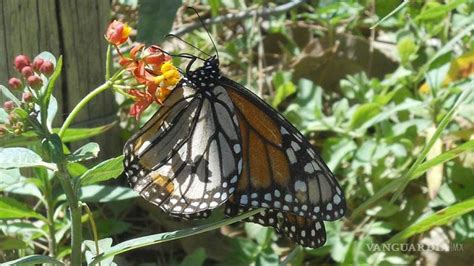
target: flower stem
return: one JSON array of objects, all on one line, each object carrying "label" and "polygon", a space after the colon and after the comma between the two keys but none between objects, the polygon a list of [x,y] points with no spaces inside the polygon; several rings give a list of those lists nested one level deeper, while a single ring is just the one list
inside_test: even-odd
[{"label": "flower stem", "polygon": [[107,46],[106,59],[106,66],[105,80],[109,80],[110,78],[110,70],[112,62],[111,63],[112,47],[110,44]]},{"label": "flower stem", "polygon": [[46,194],[45,192],[47,214],[48,224],[49,237],[48,242],[49,254],[52,258],[56,256],[56,249],[57,245],[55,236],[56,232],[56,230],[54,220],[54,200],[52,197],[51,181],[47,179],[45,180],[46,190]]},{"label": "flower stem", "polygon": [[58,134],[61,138],[62,138],[65,132],[69,127],[72,122],[78,114],[88,102],[94,98],[99,94],[107,89],[111,86],[112,82],[108,81],[103,84],[95,89],[83,98],[74,108],[68,116],[64,122]]},{"label": "flower stem", "polygon": [[81,110],[85,107],[88,102],[97,96],[97,95],[106,90],[113,85],[114,81],[118,79],[124,72],[126,70],[121,70],[116,73],[108,80],[103,84],[92,91],[81,100],[74,108],[68,116],[64,122],[58,134],[61,138],[62,138],[66,130],[68,129],[72,122]]},{"label": "flower stem", "polygon": [[67,198],[68,203],[71,215],[71,247],[72,251],[71,256],[71,265],[81,265],[82,261],[82,249],[81,251],[82,240],[81,207],[75,190],[73,184],[66,167],[66,162],[58,163],[58,170],[57,174]]}]

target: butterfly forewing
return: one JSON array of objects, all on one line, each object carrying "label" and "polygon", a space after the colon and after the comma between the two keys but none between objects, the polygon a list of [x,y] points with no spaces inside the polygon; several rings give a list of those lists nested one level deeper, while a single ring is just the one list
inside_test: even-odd
[{"label": "butterfly forewing", "polygon": [[243,170],[234,195],[235,202],[243,206],[249,206],[255,208],[262,207],[290,213],[312,219],[327,220],[334,220],[343,216],[345,212],[345,202],[343,193],[331,172],[301,133],[276,111],[257,96],[242,86],[226,78],[222,78],[222,84],[226,89],[233,103],[239,122],[243,151]]},{"label": "butterfly forewing", "polygon": [[201,93],[184,84],[177,87],[167,99],[164,105],[144,127],[126,143],[124,152],[125,156],[125,171],[132,186],[137,191],[147,200],[158,205],[165,211],[176,214],[191,214],[214,208],[224,203],[234,190],[242,166],[240,138],[232,103],[222,87]]}]

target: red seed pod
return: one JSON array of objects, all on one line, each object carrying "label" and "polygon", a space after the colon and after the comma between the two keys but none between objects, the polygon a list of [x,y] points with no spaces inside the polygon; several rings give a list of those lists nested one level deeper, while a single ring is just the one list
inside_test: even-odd
[{"label": "red seed pod", "polygon": [[40,68],[44,61],[42,58],[37,58],[33,61],[32,65],[34,70],[38,72],[40,71]]},{"label": "red seed pod", "polygon": [[23,77],[27,78],[31,76],[32,75],[34,75],[33,69],[29,66],[25,66],[21,71],[21,75],[22,73]]},{"label": "red seed pod", "polygon": [[5,102],[4,103],[3,107],[6,111],[10,111],[13,110],[15,106],[13,102],[14,101],[7,101]]},{"label": "red seed pod", "polygon": [[22,98],[23,102],[25,102],[26,103],[31,101],[33,96],[31,92],[25,92],[22,94]]},{"label": "red seed pod", "polygon": [[9,79],[8,84],[11,89],[16,90],[21,88],[22,87],[22,83],[20,79],[13,77]]},{"label": "red seed pod", "polygon": [[28,77],[27,82],[31,88],[32,87],[34,89],[38,89],[40,88],[42,84],[42,80],[39,76],[35,75],[31,75],[33,76]]},{"label": "red seed pod", "polygon": [[29,66],[30,64],[30,60],[28,56],[24,55],[19,55],[15,57],[14,62],[15,68],[19,71],[21,71],[25,66]]},{"label": "red seed pod", "polygon": [[54,66],[52,62],[45,60],[42,64],[40,68],[40,72],[44,74],[45,76],[49,77],[54,71]]}]

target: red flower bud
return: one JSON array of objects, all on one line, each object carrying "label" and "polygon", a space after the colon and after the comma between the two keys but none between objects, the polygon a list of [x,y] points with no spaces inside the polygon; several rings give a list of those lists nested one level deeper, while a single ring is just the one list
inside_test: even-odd
[{"label": "red flower bud", "polygon": [[110,23],[106,32],[105,37],[106,39],[110,44],[117,45],[117,46],[123,44],[128,38],[132,30],[128,25],[119,21],[115,20],[114,21]]},{"label": "red flower bud", "polygon": [[25,66],[29,66],[30,64],[30,60],[28,56],[24,55],[19,55],[15,57],[14,62],[15,68],[19,71],[21,71]]},{"label": "red flower bud", "polygon": [[29,102],[31,101],[33,96],[31,92],[25,92],[22,94],[22,98],[23,102]]},{"label": "red flower bud", "polygon": [[10,111],[14,109],[15,105],[14,105],[13,101],[6,101],[3,106],[6,111]]},{"label": "red flower bud", "polygon": [[40,68],[40,72],[44,74],[45,76],[49,77],[54,71],[54,66],[52,62],[45,60],[42,64]]},{"label": "red flower bud", "polygon": [[42,83],[42,79],[38,76],[37,75],[33,75],[29,77],[28,76],[27,83],[30,84],[28,85],[34,89],[37,89],[41,87]]},{"label": "red flower bud", "polygon": [[44,61],[42,58],[36,58],[33,62],[33,64],[32,65],[34,70],[36,71],[40,71],[40,68]]},{"label": "red flower bud", "polygon": [[24,66],[26,67],[23,67],[21,71],[22,75],[26,78],[31,77],[29,76],[34,75],[33,69],[29,66]]},{"label": "red flower bud", "polygon": [[21,80],[20,80],[17,78],[13,77],[9,79],[8,84],[10,88],[15,90],[21,88],[22,84]]}]

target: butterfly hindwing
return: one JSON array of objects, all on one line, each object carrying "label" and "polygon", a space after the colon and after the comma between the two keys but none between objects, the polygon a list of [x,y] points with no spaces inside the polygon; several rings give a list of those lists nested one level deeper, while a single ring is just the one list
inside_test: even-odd
[{"label": "butterfly hindwing", "polygon": [[[260,224],[264,226],[270,226],[275,227],[276,231],[284,235],[294,242],[306,247],[317,248],[325,244],[326,238],[326,234],[324,224],[323,222],[316,219],[310,219],[287,212],[283,212],[271,209],[265,209],[260,212],[246,219],[246,221]],[[226,216],[233,217],[248,211],[252,210],[252,208],[246,207],[233,203],[233,199],[231,197],[226,205],[225,212]]]},{"label": "butterfly hindwing", "polygon": [[167,212],[175,214],[192,214],[214,208],[224,203],[233,192],[242,168],[240,138],[232,103],[223,89],[216,88],[202,93],[184,84],[177,87],[167,99],[164,105],[144,127],[127,142],[124,152],[125,156],[124,164],[126,173],[133,188],[149,201],[159,206]]}]

